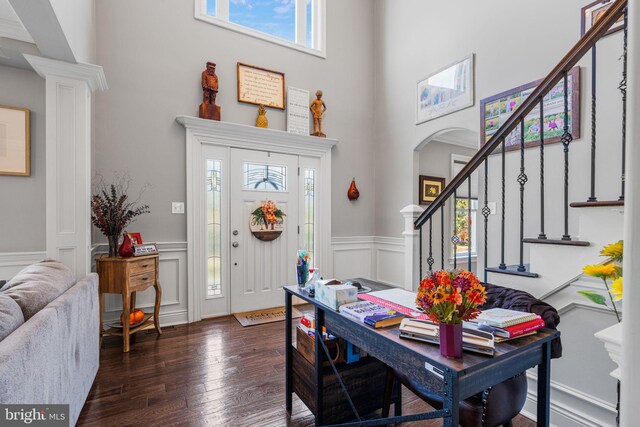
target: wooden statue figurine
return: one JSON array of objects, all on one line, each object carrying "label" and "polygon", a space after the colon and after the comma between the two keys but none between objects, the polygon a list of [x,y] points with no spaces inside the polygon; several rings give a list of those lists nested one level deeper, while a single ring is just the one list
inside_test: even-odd
[{"label": "wooden statue figurine", "polygon": [[327,107],[322,99],[323,94],[321,90],[317,90],[316,95],[317,99],[314,100],[309,107],[311,111],[313,116],[314,126],[314,132],[310,135],[314,136],[326,138],[326,135],[322,131],[322,114],[326,111]]},{"label": "wooden statue figurine", "polygon": [[263,128],[268,128],[268,120],[266,116],[266,110],[264,106],[265,105],[260,105],[258,111],[258,116],[256,120],[256,127]]},{"label": "wooden statue figurine", "polygon": [[215,72],[216,64],[211,62],[207,62],[206,68],[202,73],[202,79],[201,83],[203,91],[203,101],[199,109],[199,117],[202,118],[220,121],[220,112],[221,108],[215,104],[218,91],[218,78]]}]

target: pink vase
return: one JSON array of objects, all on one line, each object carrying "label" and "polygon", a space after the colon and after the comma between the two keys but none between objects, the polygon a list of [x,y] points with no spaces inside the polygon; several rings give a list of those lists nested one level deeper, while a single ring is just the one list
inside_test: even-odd
[{"label": "pink vase", "polygon": [[450,324],[440,323],[439,326],[440,348],[441,355],[451,358],[462,358],[462,338],[463,324]]}]

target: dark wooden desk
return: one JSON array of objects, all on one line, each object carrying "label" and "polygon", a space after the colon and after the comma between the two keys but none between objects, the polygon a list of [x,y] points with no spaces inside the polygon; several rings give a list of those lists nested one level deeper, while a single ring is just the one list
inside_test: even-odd
[{"label": "dark wooden desk", "polygon": [[[444,427],[459,427],[459,401],[467,398],[533,367],[538,366],[537,426],[549,426],[549,398],[551,341],[559,335],[558,331],[543,329],[534,335],[496,345],[496,355],[491,357],[465,352],[462,359],[454,360],[441,356],[438,346],[400,338],[398,327],[379,329],[374,329],[352,320],[316,300],[296,286],[284,287],[285,293],[286,321],[286,408],[289,413],[292,408],[292,297],[296,296],[314,305],[316,324],[315,368],[316,408],[323,408],[322,386],[323,380],[322,362],[327,359],[323,352],[320,331],[324,325],[332,332],[359,347],[374,357],[444,397],[444,406],[442,410],[434,410],[426,413],[340,424],[342,426],[370,426],[437,418],[443,418]],[[374,290],[388,289],[385,285],[363,279],[356,279]],[[322,411],[317,411],[316,426],[323,426]]]}]

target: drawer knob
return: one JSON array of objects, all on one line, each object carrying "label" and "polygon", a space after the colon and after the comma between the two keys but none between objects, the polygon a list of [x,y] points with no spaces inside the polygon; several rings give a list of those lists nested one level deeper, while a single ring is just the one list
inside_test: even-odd
[{"label": "drawer knob", "polygon": [[148,264],[144,264],[143,263],[142,268],[144,268],[148,267]]},{"label": "drawer knob", "polygon": [[142,278],[143,281],[146,281],[150,279],[147,277]]}]

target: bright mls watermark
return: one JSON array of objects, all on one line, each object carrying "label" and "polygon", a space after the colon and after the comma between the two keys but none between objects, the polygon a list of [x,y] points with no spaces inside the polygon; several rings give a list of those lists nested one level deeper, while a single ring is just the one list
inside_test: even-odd
[{"label": "bright mls watermark", "polygon": [[44,405],[36,404],[32,405],[12,404],[10,405],[0,404],[0,424],[4,427],[25,426],[58,427],[69,427],[69,404],[56,404]]}]

